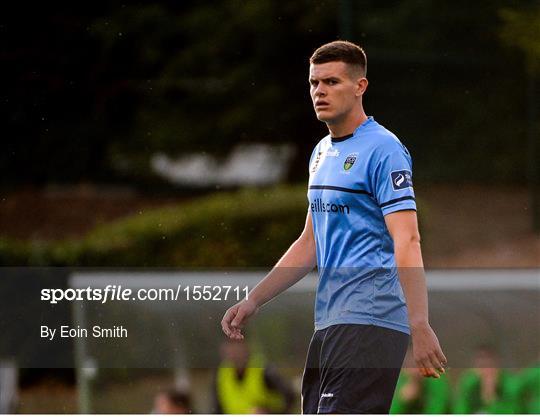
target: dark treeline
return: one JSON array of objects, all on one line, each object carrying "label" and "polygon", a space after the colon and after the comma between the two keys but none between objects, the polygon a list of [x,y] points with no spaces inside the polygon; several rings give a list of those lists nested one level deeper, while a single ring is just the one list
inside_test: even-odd
[{"label": "dark treeline", "polygon": [[[345,31],[368,52],[370,87],[364,101],[367,112],[398,135],[413,153],[417,177],[425,181],[490,181],[521,182],[526,178],[527,102],[528,73],[524,51],[504,41],[505,11],[531,13],[538,3],[521,1],[519,8],[509,1],[476,2],[386,1],[310,1],[278,2],[270,0],[246,1],[168,1],[152,2],[88,2],[63,8],[43,1],[30,7],[23,3],[2,14],[2,113],[5,118],[0,163],[0,176],[3,186],[88,181],[138,181],[148,175],[148,156],[159,150],[173,155],[193,151],[225,156],[234,143],[251,142],[296,143],[299,151],[289,179],[305,180],[307,160],[316,141],[325,134],[324,126],[315,120],[310,104],[307,79],[307,59],[319,44],[341,37]],[[351,22],[345,29],[342,21]]]}]

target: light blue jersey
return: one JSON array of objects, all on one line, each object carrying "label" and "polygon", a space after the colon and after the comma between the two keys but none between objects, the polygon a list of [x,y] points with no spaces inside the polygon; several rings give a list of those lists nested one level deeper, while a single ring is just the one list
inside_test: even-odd
[{"label": "light blue jersey", "polygon": [[396,136],[369,117],[352,135],[341,140],[334,140],[329,136],[322,139],[315,148],[310,161],[310,172],[308,196],[315,237],[319,278],[315,307],[315,329],[319,330],[335,324],[371,324],[409,333],[407,310],[395,263],[393,242],[385,224],[384,215],[401,210],[416,210],[412,179],[412,163],[409,153]]}]

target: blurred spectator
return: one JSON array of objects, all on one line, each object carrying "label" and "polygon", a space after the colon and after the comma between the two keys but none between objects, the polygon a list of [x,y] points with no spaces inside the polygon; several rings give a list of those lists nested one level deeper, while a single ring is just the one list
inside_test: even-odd
[{"label": "blurred spectator", "polygon": [[445,414],[450,412],[450,406],[451,392],[449,382],[446,374],[442,374],[440,379],[427,378],[423,377],[416,365],[410,348],[405,356],[404,366],[401,371],[397,384],[396,389],[390,410],[390,414]]},{"label": "blurred spectator", "polygon": [[534,365],[523,370],[518,378],[518,395],[520,408],[516,411],[525,414],[540,414],[540,358]]},{"label": "blurred spectator", "polygon": [[162,391],[157,394],[154,401],[154,406],[153,413],[158,414],[187,414],[192,412],[190,397],[186,392],[173,389]]},{"label": "blurred spectator", "polygon": [[458,386],[457,395],[455,403],[454,412],[460,414],[471,414],[475,413],[494,414],[511,414],[519,411],[519,405],[517,395],[517,378],[505,370],[500,368],[500,362],[498,354],[493,348],[486,346],[482,346],[476,349],[474,360],[474,369],[468,370],[461,377]]},{"label": "blurred spectator", "polygon": [[291,407],[294,401],[294,393],[287,383],[277,373],[274,369],[267,367],[262,359],[256,355],[250,353],[248,345],[242,340],[227,339],[222,344],[220,350],[222,361],[216,375],[213,392],[214,402],[214,412],[222,414],[236,414],[287,413],[291,411]]}]

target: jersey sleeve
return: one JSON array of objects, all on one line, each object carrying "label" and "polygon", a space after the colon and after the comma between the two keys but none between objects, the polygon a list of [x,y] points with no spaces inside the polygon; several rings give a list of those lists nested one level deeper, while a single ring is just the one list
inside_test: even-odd
[{"label": "jersey sleeve", "polygon": [[384,215],[403,210],[416,210],[416,202],[413,188],[412,173],[412,163],[411,158],[405,148],[400,146],[400,149],[393,148],[390,152],[384,154],[375,168],[373,188],[375,197]]}]

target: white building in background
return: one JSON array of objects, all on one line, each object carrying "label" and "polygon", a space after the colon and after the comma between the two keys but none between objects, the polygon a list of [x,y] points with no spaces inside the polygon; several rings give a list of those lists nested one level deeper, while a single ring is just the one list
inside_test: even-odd
[{"label": "white building in background", "polygon": [[275,184],[285,179],[289,165],[295,152],[294,146],[287,144],[283,145],[251,144],[249,145],[239,145],[235,147],[226,159],[222,160],[206,154],[189,154],[173,159],[162,153],[154,154],[151,159],[151,169],[174,184],[194,186],[237,186],[242,185],[259,186]]}]

